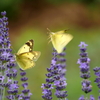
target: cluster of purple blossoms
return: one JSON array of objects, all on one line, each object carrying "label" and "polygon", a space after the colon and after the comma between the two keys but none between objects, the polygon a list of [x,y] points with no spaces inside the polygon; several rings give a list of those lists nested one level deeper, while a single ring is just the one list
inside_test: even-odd
[{"label": "cluster of purple blossoms", "polygon": [[93,94],[92,96],[91,94],[89,99],[84,97],[83,95],[78,99],[81,100],[95,100],[95,97],[94,99]]},{"label": "cluster of purple blossoms", "polygon": [[54,85],[55,86],[55,90],[56,90],[55,94],[57,98],[58,98],[60,99],[58,100],[63,99],[65,100],[67,96],[67,91],[65,91],[66,85],[67,85],[65,75],[66,70],[65,66],[66,68],[66,62],[65,64],[66,60],[65,57],[64,59],[65,53],[63,52],[59,54],[57,53],[55,49],[52,50],[55,51],[51,54],[53,54],[53,57],[51,61],[51,65],[50,68],[47,68],[48,73],[45,75],[47,76],[46,83],[44,84],[42,84],[41,88],[43,88],[43,92],[41,93],[45,94],[41,97],[45,100],[52,100],[52,91],[50,90],[54,89]]},{"label": "cluster of purple blossoms", "polygon": [[[14,62],[15,60],[13,55],[11,54],[12,50],[10,49],[11,45],[10,43],[8,30],[10,30],[6,27],[8,24],[8,20],[7,22],[8,18],[6,16],[6,12],[4,11],[5,12],[1,12],[1,15],[4,17],[0,18],[0,88],[1,86],[0,91],[1,91],[0,94],[0,100],[4,100],[6,98],[10,100],[12,100],[18,98],[18,90],[19,86],[18,85],[18,81],[15,80],[15,79],[17,75],[17,71],[15,67],[16,67],[16,64]],[[7,94],[8,93],[7,97],[6,95],[5,97],[5,93]]]},{"label": "cluster of purple blossoms", "polygon": [[95,73],[95,74],[97,77],[95,80],[95,84],[96,82],[98,87],[100,90],[100,67],[97,67],[93,69]]},{"label": "cluster of purple blossoms", "polygon": [[[95,84],[96,82],[99,89],[99,93],[100,95],[100,67],[96,67],[93,69],[95,73],[95,75],[98,77],[94,80]],[[98,100],[100,100],[100,96],[98,98]]]},{"label": "cluster of purple blossoms", "polygon": [[[0,18],[0,100],[6,100],[4,99],[13,100],[22,100],[20,99],[26,100],[30,100],[30,96],[31,94],[29,90],[27,89],[28,83],[24,83],[21,85],[25,88],[24,89],[21,94],[18,94],[19,91],[19,87],[18,82],[15,78],[17,77],[17,72],[18,72],[16,68],[15,58],[11,52],[12,52],[11,47],[11,43],[10,43],[8,30],[10,29],[7,28],[8,22],[8,18],[6,16],[6,11],[2,12],[1,11],[1,15],[4,17]],[[25,81],[24,82],[28,79],[25,77],[24,77],[20,79],[23,81],[21,82]],[[23,71],[23,75],[21,71],[21,76],[24,76],[25,74]],[[28,94],[28,96],[25,95]]]},{"label": "cluster of purple blossoms", "polygon": [[20,73],[21,77],[22,76],[21,80],[22,82],[22,86],[24,89],[22,91],[21,96],[23,100],[30,100],[30,97],[32,94],[28,88],[27,90],[28,85],[28,81],[27,83],[28,78],[24,75],[26,75],[26,72],[24,70],[20,69],[21,72]]},{"label": "cluster of purple blossoms", "polygon": [[[89,66],[90,59],[88,58],[88,55],[86,51],[87,49],[86,47],[89,46],[83,42],[81,42],[79,46],[80,47],[80,51],[81,53],[80,53],[80,59],[79,58],[77,63],[80,64],[79,68],[80,68],[80,77],[83,78],[83,80],[81,84],[82,84],[82,89],[86,94],[92,91],[92,90],[91,88],[93,87],[91,86],[91,82],[89,81],[89,78],[90,78],[90,71],[89,70],[90,70],[90,66]],[[86,100],[84,99],[84,96],[82,96],[79,98],[79,100]],[[93,99],[94,98],[93,96],[90,96],[90,100],[95,100],[95,99]],[[92,98],[92,99],[91,99]]]}]

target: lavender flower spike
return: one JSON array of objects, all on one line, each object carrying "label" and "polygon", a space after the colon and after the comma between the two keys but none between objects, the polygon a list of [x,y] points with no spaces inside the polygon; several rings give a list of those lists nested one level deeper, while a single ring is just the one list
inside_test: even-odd
[{"label": "lavender flower spike", "polygon": [[43,83],[41,87],[43,92],[41,93],[45,94],[41,97],[45,100],[52,100],[52,91],[51,91],[53,88],[53,84],[54,80],[53,75],[54,77],[54,73],[56,73],[54,70],[54,69],[56,65],[57,59],[55,57],[57,53],[54,53],[54,56],[51,61],[51,65],[50,68],[47,68],[48,73],[46,74],[47,78],[46,79],[46,83],[44,85]]},{"label": "lavender flower spike", "polygon": [[[65,91],[66,85],[67,85],[65,76],[66,68],[65,70],[66,64],[65,65],[66,59],[62,58],[65,56],[65,53],[63,53],[59,54],[59,56],[55,49],[52,50],[55,51],[51,54],[53,54],[53,57],[51,61],[51,65],[50,68],[47,68],[47,71],[50,73],[46,74],[47,78],[46,80],[46,84],[42,84],[41,88],[43,88],[43,92],[41,93],[45,94],[41,97],[45,100],[52,100],[52,91],[51,91],[54,87],[52,86],[55,86],[56,91],[55,94],[58,99],[59,97],[59,100],[61,99],[68,100],[66,99],[67,95],[67,93],[66,95],[67,91]],[[59,57],[60,54],[60,57],[61,58],[56,58]]]},{"label": "lavender flower spike", "polygon": [[77,100],[85,100],[84,96],[83,95]]},{"label": "lavender flower spike", "polygon": [[[92,90],[91,87],[92,89],[91,83],[88,79],[90,78],[90,70],[89,72],[90,68],[89,63],[90,63],[90,59],[88,57],[87,51],[86,53],[87,48],[85,47],[89,46],[83,42],[81,42],[79,46],[80,48],[80,53],[81,51],[80,56],[80,60],[79,58],[77,62],[80,66],[79,65],[80,71],[80,77],[83,78],[82,85],[82,90],[86,93],[88,93],[92,91]],[[80,100],[81,100],[81,99],[80,98]]]},{"label": "lavender flower spike", "polygon": [[[96,67],[93,69],[97,78],[94,80],[95,84],[96,82],[99,89],[99,95],[100,95],[100,67]],[[98,100],[100,100],[100,96],[98,98]]]},{"label": "lavender flower spike", "polygon": [[90,99],[88,100],[94,100],[96,99],[92,96],[94,95],[90,95]]},{"label": "lavender flower spike", "polygon": [[[54,83],[56,90],[55,95],[58,97],[56,98],[63,99],[65,100],[67,96],[67,91],[65,91],[65,89],[67,85],[65,76],[66,70],[66,59],[64,58],[66,54],[67,53],[63,52],[59,54],[58,53],[57,63],[55,68],[55,72],[56,70],[57,72],[58,73],[54,74],[54,79],[55,79]],[[65,51],[65,47],[64,50],[62,51]]]},{"label": "lavender flower spike", "polygon": [[95,73],[95,74],[97,77],[94,82],[98,84],[97,85],[100,91],[100,67],[97,67],[93,69]]},{"label": "lavender flower spike", "polygon": [[[11,47],[11,44],[10,43],[8,30],[10,29],[7,28],[8,22],[7,20],[9,19],[6,17],[6,11],[2,12],[1,11],[1,15],[4,17],[0,18],[0,81],[1,79],[0,84],[0,92],[1,90],[0,95],[0,100],[5,100],[6,97],[8,100],[12,100],[20,98],[18,96],[18,87],[19,89],[18,83],[15,79],[17,75],[16,63],[15,65],[14,61],[15,61],[14,57],[11,53],[12,51],[10,47]],[[7,93],[8,93],[7,97],[6,95],[5,97],[5,91],[7,95]]]},{"label": "lavender flower spike", "polygon": [[20,71],[20,74],[22,77],[21,76],[22,86],[24,89],[23,89],[21,94],[19,95],[21,96],[23,100],[31,100],[31,97],[30,97],[32,94],[28,88],[27,90],[28,85],[28,81],[27,83],[28,78],[26,76],[25,78],[26,72],[24,70],[20,69],[21,73]]}]

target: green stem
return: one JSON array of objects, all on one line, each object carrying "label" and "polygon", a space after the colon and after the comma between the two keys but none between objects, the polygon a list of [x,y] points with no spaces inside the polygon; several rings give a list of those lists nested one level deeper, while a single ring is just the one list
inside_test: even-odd
[{"label": "green stem", "polygon": [[2,85],[0,88],[0,100],[2,100],[2,92],[3,94]]},{"label": "green stem", "polygon": [[5,86],[3,90],[2,100],[6,100],[4,99],[5,97]]},{"label": "green stem", "polygon": [[[14,82],[14,80],[12,76],[12,85]],[[16,100],[15,97],[14,95],[14,100]]]},{"label": "green stem", "polygon": [[86,94],[86,96],[85,100],[88,100],[88,94]]},{"label": "green stem", "polygon": [[[3,96],[3,87],[1,85],[0,90],[1,95],[0,93],[1,97],[0,99],[2,100]],[[0,74],[3,75],[3,71],[1,70]],[[1,83],[2,85],[2,82]]]}]

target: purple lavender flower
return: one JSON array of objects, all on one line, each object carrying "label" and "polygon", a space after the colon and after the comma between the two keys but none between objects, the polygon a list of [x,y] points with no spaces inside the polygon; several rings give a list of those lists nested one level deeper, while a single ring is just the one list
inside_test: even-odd
[{"label": "purple lavender flower", "polygon": [[89,93],[91,90],[91,86],[92,88],[91,83],[91,82],[87,80],[83,80],[82,83],[82,89],[85,93]]},{"label": "purple lavender flower", "polygon": [[83,95],[77,100],[85,100],[84,96]]},{"label": "purple lavender flower", "polygon": [[[66,68],[66,59],[64,58],[66,54],[67,53],[63,52],[59,54],[58,53],[57,65],[56,63],[57,68],[54,70],[58,71],[58,73],[54,75],[54,80],[55,78],[54,85],[56,89],[55,96],[56,94],[57,98],[62,99],[66,99],[67,95],[67,91],[65,91],[65,89],[67,85],[65,76]],[[65,51],[65,48],[64,49]]]},{"label": "purple lavender flower", "polygon": [[90,95],[90,99],[88,100],[94,100],[96,99],[92,96],[94,95]]},{"label": "purple lavender flower", "polygon": [[99,95],[98,100],[100,100],[100,96]]},{"label": "purple lavender flower", "polygon": [[100,81],[100,67],[97,67],[93,69],[95,73],[95,74],[97,77],[94,82],[97,83],[98,88],[100,89],[100,85],[99,87]]},{"label": "purple lavender flower", "polygon": [[95,100],[96,99],[92,96],[94,95],[90,95],[90,99],[88,99],[86,96],[86,99],[83,95],[77,100]]},{"label": "purple lavender flower", "polygon": [[[83,42],[81,42],[79,46],[80,47],[80,51],[81,53],[80,53],[80,59],[78,59],[77,63],[80,64],[79,68],[80,68],[80,77],[83,78],[83,81],[82,81],[82,89],[85,93],[88,93],[91,92],[92,90],[91,88],[93,87],[91,86],[91,82],[88,80],[90,78],[90,71],[89,70],[90,70],[90,66],[89,66],[90,59],[88,58],[88,55],[86,51],[88,49],[86,48],[88,45]],[[78,99],[81,100],[81,99]],[[83,98],[83,97],[82,98]],[[84,99],[83,100],[84,100]]]},{"label": "purple lavender flower", "polygon": [[[99,89],[99,93],[100,95],[100,67],[96,67],[93,69],[95,73],[95,75],[98,77],[94,80],[95,84],[96,82]],[[100,96],[98,98],[98,100],[100,100]]]},{"label": "purple lavender flower", "polygon": [[[8,22],[7,20],[9,19],[6,17],[6,11],[2,12],[1,11],[1,15],[4,17],[0,18],[0,72],[1,70],[0,77],[0,81],[1,79],[0,83],[2,87],[1,89],[0,87],[1,95],[0,93],[0,98],[1,100],[6,98],[5,97],[10,100],[15,99],[16,99],[18,95],[18,91],[19,85],[18,87],[18,82],[16,82],[15,78],[17,75],[17,71],[15,67],[16,67],[16,64],[13,62],[15,61],[14,57],[11,53],[12,51],[10,47],[11,47],[10,41],[8,36],[9,36],[8,30],[10,29],[7,28]],[[7,90],[8,96],[5,96],[5,91],[6,93],[5,89]]]},{"label": "purple lavender flower", "polygon": [[48,67],[47,70],[49,73],[45,75],[47,76],[46,83],[44,84],[42,84],[41,88],[43,88],[43,92],[41,93],[45,94],[41,97],[45,100],[52,100],[52,94],[51,90],[55,88],[52,86],[55,86],[56,92],[55,93],[56,97],[60,99],[64,99],[65,98],[66,100],[67,94],[66,95],[67,91],[65,91],[66,85],[67,85],[65,76],[66,68],[65,70],[66,64],[65,65],[66,59],[64,58],[65,54],[64,52],[59,54],[59,56],[55,49],[54,48],[54,52],[52,53],[53,55],[53,57],[51,61],[51,65],[49,69]]},{"label": "purple lavender flower", "polygon": [[21,96],[23,100],[30,100],[31,98],[30,97],[32,94],[28,88],[27,90],[28,85],[28,81],[27,83],[28,78],[26,76],[25,78],[26,72],[24,70],[20,69],[21,73],[20,71],[20,75],[23,77],[21,79],[22,83],[22,87],[25,89],[23,89],[21,94],[19,95]]},{"label": "purple lavender flower", "polygon": [[51,91],[53,88],[53,84],[52,84],[54,81],[54,77],[53,79],[54,73],[57,73],[55,72],[54,72],[55,66],[56,68],[56,63],[57,59],[55,57],[56,55],[55,51],[53,54],[55,55],[52,59],[51,61],[51,65],[50,68],[47,68],[48,73],[45,75],[47,76],[46,83],[44,85],[43,83],[41,87],[43,90],[42,89],[43,92],[41,93],[45,94],[41,97],[45,100],[52,100],[52,91]]}]

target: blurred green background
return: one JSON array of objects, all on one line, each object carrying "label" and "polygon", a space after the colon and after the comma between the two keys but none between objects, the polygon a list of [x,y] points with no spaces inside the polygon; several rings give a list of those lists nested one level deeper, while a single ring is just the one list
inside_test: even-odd
[{"label": "blurred green background", "polygon": [[[100,65],[100,60],[99,62],[100,56],[100,0],[0,0],[0,12],[3,11],[7,11],[7,16],[9,19],[9,23],[8,27],[11,29],[9,30],[10,38],[12,45],[14,54],[27,40],[32,39],[35,41],[34,48],[35,51],[41,51],[41,55],[37,62],[35,67],[31,69],[26,70],[29,84],[29,88],[33,94],[31,97],[31,100],[42,100],[41,95],[42,97],[42,91],[41,87],[42,83],[45,83],[45,78],[46,78],[45,74],[47,73],[46,68],[51,66],[50,65],[52,56],[52,45],[50,42],[48,45],[48,42],[47,37],[48,39],[47,28],[48,28],[52,31],[56,32],[65,29],[69,29],[68,33],[72,34],[74,37],[72,41],[67,45],[66,53],[67,53],[66,57],[67,61],[67,70],[66,74],[67,82],[68,84],[66,89],[68,92],[68,99],[71,100],[78,100],[78,99],[81,95],[85,95],[81,89],[81,83],[82,79],[80,77],[79,64],[78,66],[77,61],[79,57],[79,48],[78,46],[81,41],[83,41],[88,44],[87,50],[88,54],[88,55],[91,60],[90,64],[91,78],[90,78],[93,91],[87,95],[94,95],[97,100],[98,94],[98,89],[95,83],[94,84],[95,76],[93,70],[93,68]],[[57,100],[58,99],[54,96],[53,100]],[[21,75],[18,75],[18,80],[20,76]]]}]

